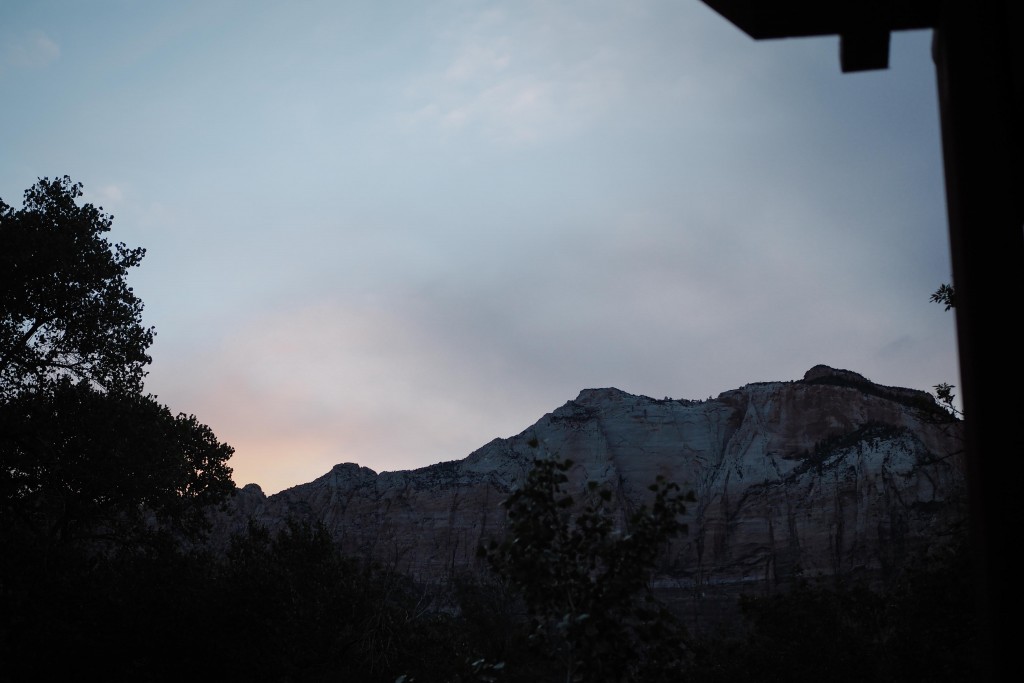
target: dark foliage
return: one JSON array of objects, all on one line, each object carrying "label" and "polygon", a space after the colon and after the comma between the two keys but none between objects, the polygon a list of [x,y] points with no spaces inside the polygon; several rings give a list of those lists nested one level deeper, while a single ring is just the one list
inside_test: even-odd
[{"label": "dark foliage", "polygon": [[[209,563],[184,551],[180,541],[200,538],[207,506],[224,502],[234,489],[226,462],[233,452],[192,416],[175,415],[141,390],[154,332],[141,325],[142,305],[124,279],[129,268],[138,265],[145,251],[111,244],[104,238],[112,218],[90,204],[78,205],[82,187],[66,178],[42,179],[25,193],[23,208],[16,211],[0,200],[0,430],[0,655],[4,676],[13,680],[79,679],[86,670],[102,677],[151,679],[154,661],[148,654],[167,642],[184,644],[166,628],[201,628],[204,622],[179,610],[199,610],[204,603],[193,592],[209,585],[194,576],[209,570]],[[182,658],[198,650],[183,646]]]},{"label": "dark foliage", "polygon": [[481,550],[497,573],[522,593],[530,620],[532,637],[546,649],[563,681],[612,681],[669,679],[681,670],[684,658],[681,627],[651,593],[648,579],[661,551],[672,537],[686,530],[679,518],[685,511],[684,500],[676,485],[660,479],[651,486],[652,504],[641,508],[619,523],[609,490],[589,481],[579,504],[566,492],[572,460],[536,459],[525,484],[504,502],[509,518],[508,538]]},{"label": "dark foliage", "polygon": [[[292,523],[275,535],[254,523],[222,556],[186,552],[174,543],[152,543],[143,550],[109,554],[97,560],[66,551],[46,571],[20,576],[16,590],[3,590],[1,654],[6,680],[25,681],[94,677],[116,680],[167,681],[184,678],[275,681],[460,682],[524,683],[604,680],[720,682],[733,681],[957,681],[974,679],[969,564],[965,552],[934,556],[880,591],[857,585],[823,588],[805,582],[789,593],[743,599],[744,627],[713,637],[688,636],[640,594],[600,587],[600,573],[581,575],[568,568],[541,575],[548,584],[531,587],[532,607],[520,586],[501,577],[462,579],[449,589],[419,587],[407,578],[340,553],[324,526]],[[565,594],[597,614],[593,621],[556,618],[569,608]],[[568,654],[595,658],[566,666]],[[4,563],[19,563],[5,554]]]},{"label": "dark foliage", "polygon": [[142,303],[127,284],[126,271],[140,263],[145,250],[111,243],[104,237],[113,219],[91,204],[78,205],[83,188],[66,177],[40,180],[24,194],[23,208],[17,211],[0,201],[0,364],[0,536],[5,544],[44,564],[56,551],[109,552],[151,541],[157,532],[192,538],[202,529],[203,507],[224,501],[235,489],[226,462],[233,452],[193,416],[175,415],[141,390],[154,332],[141,324]]},{"label": "dark foliage", "polygon": [[931,294],[930,301],[944,305],[944,310],[948,311],[956,307],[955,300],[955,291],[953,285],[948,283],[944,283],[939,286],[937,290]]},{"label": "dark foliage", "polygon": [[41,179],[24,194],[23,209],[15,210],[0,199],[0,333],[0,398],[7,398],[19,392],[44,386],[56,378],[85,379],[107,390],[140,392],[149,358],[146,353],[155,333],[141,324],[142,304],[124,280],[128,269],[139,264],[146,251],[108,242],[103,236],[110,228],[113,218],[90,204],[77,205],[83,187],[66,176],[55,180]]},{"label": "dark foliage", "polygon": [[235,490],[226,463],[233,449],[217,441],[212,431],[193,416],[176,415],[146,395],[99,392],[85,383],[55,382],[47,391],[26,392],[0,405],[0,508],[4,512],[0,528],[7,543],[19,539],[39,553],[63,544],[95,549],[143,543],[155,533],[163,531],[191,538],[203,528],[205,506],[221,503]]},{"label": "dark foliage", "polygon": [[292,523],[275,536],[252,524],[247,534],[235,539],[218,576],[217,614],[221,623],[225,659],[234,663],[233,676],[266,680],[388,680],[393,674],[399,652],[398,639],[407,615],[400,607],[408,603],[405,584],[396,576],[386,576],[341,555],[324,528]]},{"label": "dark foliage", "polygon": [[803,582],[789,592],[763,597],[745,597],[740,601],[746,628],[701,641],[686,680],[695,683],[723,683],[740,680],[753,682],[785,681],[795,683],[826,681],[909,683],[921,681],[950,682],[976,680],[980,674],[969,555],[964,545],[932,557],[903,572],[898,580],[883,588],[870,588],[862,584],[824,586]]}]

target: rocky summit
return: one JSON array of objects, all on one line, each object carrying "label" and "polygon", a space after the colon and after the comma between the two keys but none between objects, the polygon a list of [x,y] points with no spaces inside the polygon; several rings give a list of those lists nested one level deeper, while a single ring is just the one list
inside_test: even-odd
[{"label": "rocky summit", "polygon": [[613,388],[587,389],[516,436],[491,441],[464,459],[408,471],[378,473],[353,463],[340,464],[315,481],[266,497],[256,484],[244,487],[215,527],[221,540],[253,520],[273,530],[290,518],[323,522],[347,552],[375,560],[424,582],[438,583],[482,569],[476,551],[480,544],[503,537],[506,521],[501,502],[523,482],[535,457],[571,458],[576,464],[570,485],[581,487],[589,479],[612,487],[623,516],[651,496],[648,487],[660,474],[694,496],[685,517],[689,532],[675,541],[654,576],[655,586],[681,597],[772,591],[796,578],[872,573],[883,575],[943,540],[963,517],[962,423],[951,416],[927,392],[875,384],[855,372],[818,365],[798,380],[748,384],[706,400],[661,399],[632,395]]}]

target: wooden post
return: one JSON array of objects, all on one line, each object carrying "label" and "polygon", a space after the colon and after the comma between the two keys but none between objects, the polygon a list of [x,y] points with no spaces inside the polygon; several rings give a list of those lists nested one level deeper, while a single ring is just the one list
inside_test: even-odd
[{"label": "wooden post", "polygon": [[972,547],[987,680],[995,680],[998,673],[1013,670],[1018,653],[1011,640],[1019,614],[1021,576],[1014,560],[1022,534],[1020,507],[1024,502],[1024,429],[1022,425],[1020,392],[1024,390],[1024,340],[1018,334],[1024,302],[1024,188],[1022,127],[1020,50],[1013,46],[1022,28],[1018,17],[1014,24],[1010,0],[995,2],[946,1],[935,32],[934,53],[938,85],[962,393],[965,425]]}]

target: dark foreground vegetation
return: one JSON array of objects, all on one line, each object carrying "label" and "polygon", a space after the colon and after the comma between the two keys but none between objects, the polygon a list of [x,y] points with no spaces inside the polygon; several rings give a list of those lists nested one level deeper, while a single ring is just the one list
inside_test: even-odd
[{"label": "dark foreground vegetation", "polygon": [[89,674],[111,680],[397,681],[569,681],[972,681],[971,607],[968,574],[962,552],[909,572],[886,593],[855,586],[822,588],[805,585],[784,594],[742,601],[743,621],[730,631],[702,635],[688,634],[655,604],[640,604],[652,617],[646,622],[623,615],[624,605],[638,603],[608,595],[608,610],[596,603],[591,617],[567,612],[560,620],[545,597],[526,599],[531,590],[546,592],[551,584],[540,577],[524,591],[509,577],[494,572],[439,588],[418,586],[399,574],[342,555],[322,528],[293,524],[273,537],[255,525],[222,556],[164,547],[134,548],[100,558],[77,552],[44,558],[4,553],[0,658],[3,680],[67,680]]},{"label": "dark foreground vegetation", "polygon": [[254,523],[222,553],[204,545],[208,514],[229,501],[234,490],[227,462],[233,451],[192,415],[174,414],[142,389],[153,331],[141,325],[142,305],[125,282],[126,271],[140,262],[144,252],[105,241],[111,218],[89,204],[78,205],[81,188],[65,178],[33,185],[20,211],[0,202],[0,680],[13,681],[65,680],[156,681],[197,680],[427,682],[456,681],[558,682],[575,681],[971,681],[974,646],[967,556],[962,545],[952,545],[872,589],[856,584],[802,585],[787,593],[741,600],[742,621],[715,633],[689,633],[649,589],[648,578],[662,548],[685,528],[678,522],[688,500],[671,482],[653,482],[648,505],[622,521],[613,514],[612,493],[592,484],[569,493],[570,461],[539,457],[526,483],[506,501],[510,535],[480,549],[479,571],[441,586],[420,586],[390,569],[342,554],[324,527],[292,523],[273,535]]}]

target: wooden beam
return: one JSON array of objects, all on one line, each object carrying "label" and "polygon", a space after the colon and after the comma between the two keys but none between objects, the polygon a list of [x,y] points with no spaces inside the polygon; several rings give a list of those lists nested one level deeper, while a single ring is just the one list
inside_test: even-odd
[{"label": "wooden beam", "polygon": [[888,68],[889,58],[890,34],[888,30],[882,29],[875,29],[844,33],[840,35],[840,63],[841,71],[845,73]]},{"label": "wooden beam", "polygon": [[880,28],[889,31],[931,28],[935,25],[939,1],[935,0],[702,0],[709,6],[754,39],[766,39],[829,35],[840,35],[865,29]]}]

